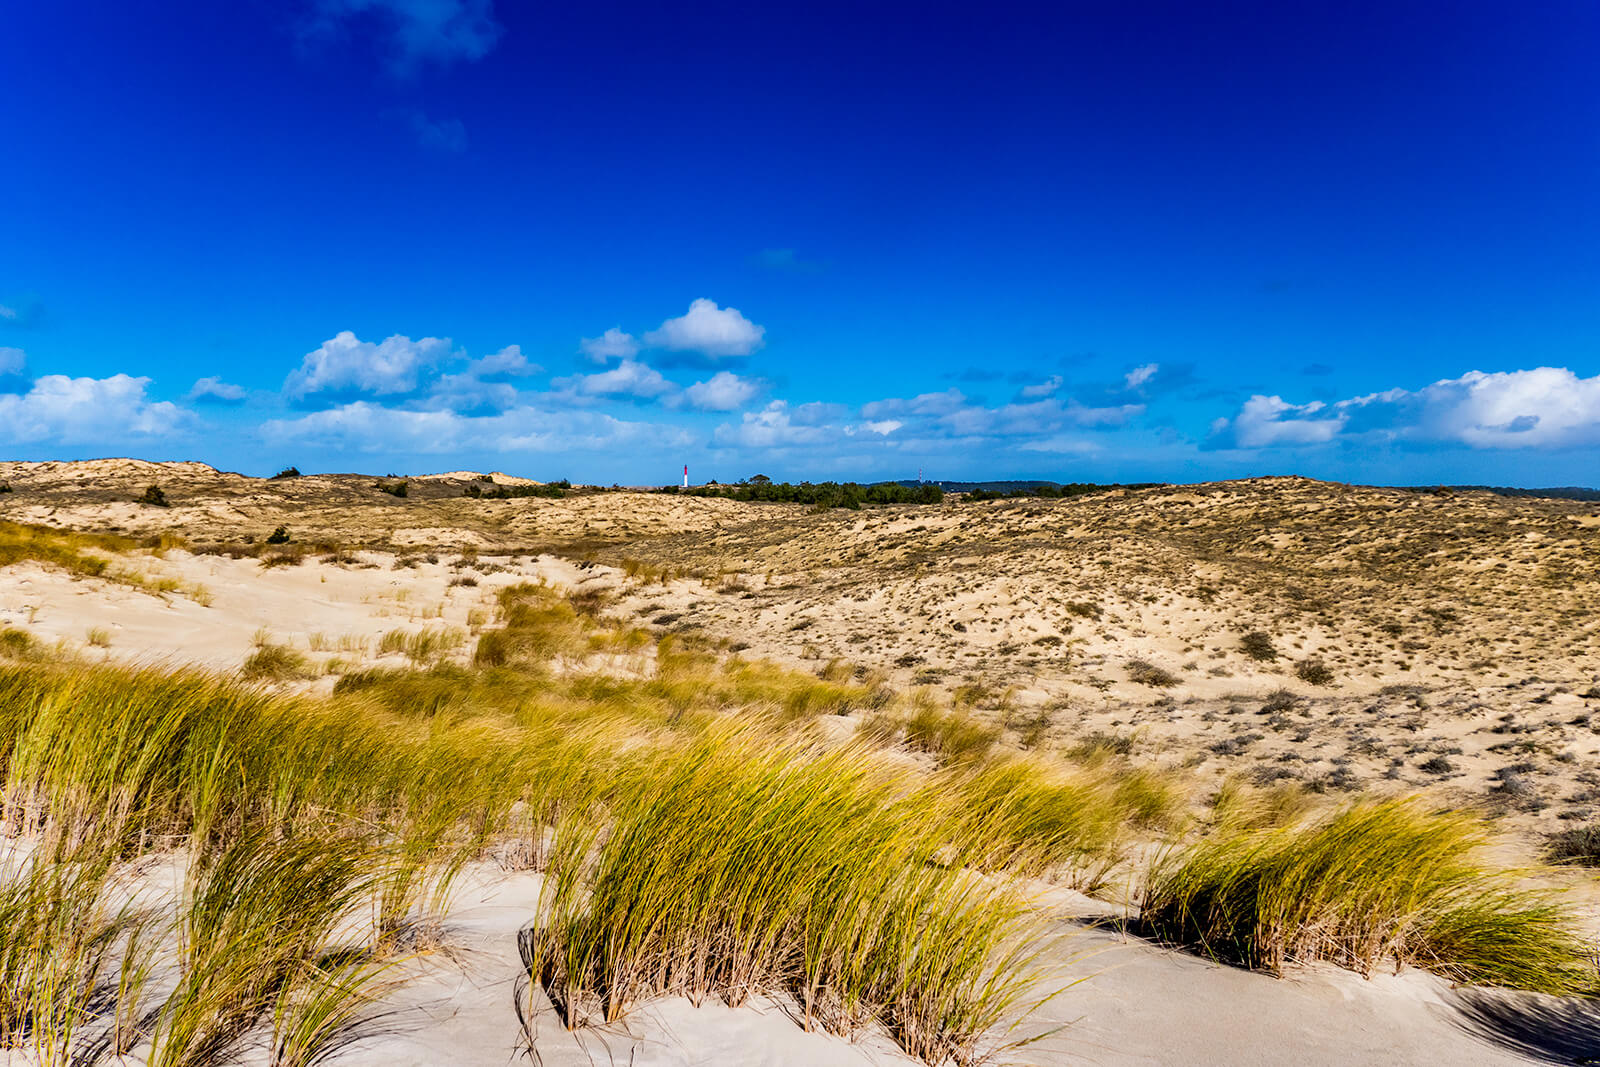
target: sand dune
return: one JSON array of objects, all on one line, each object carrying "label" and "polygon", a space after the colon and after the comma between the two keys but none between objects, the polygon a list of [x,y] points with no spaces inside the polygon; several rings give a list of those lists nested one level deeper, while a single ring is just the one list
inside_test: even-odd
[{"label": "sand dune", "polygon": [[[419,476],[406,499],[378,492],[371,476],[327,475],[272,481],[219,472],[200,463],[0,463],[0,518],[146,537],[177,532],[190,546],[118,556],[123,577],[85,578],[29,561],[0,569],[0,623],[86,659],[239,669],[264,642],[289,648],[309,665],[285,690],[325,692],[346,672],[409,662],[397,635],[455,631],[465,642],[440,656],[465,661],[502,588],[532,580],[575,592],[655,634],[694,633],[722,650],[832,676],[869,673],[903,690],[922,685],[1002,728],[1009,745],[1066,750],[1088,738],[1211,787],[1229,778],[1298,783],[1322,795],[1419,792],[1440,803],[1482,807],[1515,833],[1499,846],[1515,861],[1533,857],[1548,831],[1591,819],[1600,803],[1600,629],[1590,607],[1600,590],[1600,513],[1593,504],[1345,487],[1294,479],[1266,479],[1052,501],[1026,500],[831,512],[627,491],[485,502],[461,495],[474,471]],[[1363,977],[1325,965],[1292,968],[1283,979],[1216,964],[1095,925],[1126,914],[1113,891],[1094,898],[1041,882],[1038,903],[1064,941],[1050,952],[1067,975],[1087,978],[1027,1020],[1027,1033],[1048,1035],[1010,1058],[1035,1064],[1466,1063],[1582,1062],[1600,1055],[1600,1013],[1586,1004],[1497,991],[1468,993],[1420,970]],[[352,1065],[509,1062],[525,1045],[517,1014],[517,932],[537,907],[539,875],[475,861],[455,896],[439,949],[405,961],[380,1020],[327,1062]],[[569,1033],[542,1015],[537,1060],[550,1064],[892,1064],[913,1062],[881,1033],[852,1040],[801,1030],[783,1000],[759,999],[741,1008],[654,1000],[616,1025]],[[268,567],[260,543],[278,525],[290,528],[296,561]],[[1587,874],[1559,875],[1594,919],[1598,894]],[[136,502],[147,484],[162,485],[171,508]],[[853,711],[836,725],[848,735],[867,715]]]}]

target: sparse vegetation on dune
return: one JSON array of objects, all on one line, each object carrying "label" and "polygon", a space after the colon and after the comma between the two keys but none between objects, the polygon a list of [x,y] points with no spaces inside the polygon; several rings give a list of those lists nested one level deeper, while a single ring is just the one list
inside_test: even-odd
[{"label": "sparse vegetation on dune", "polygon": [[[632,634],[580,611],[550,588],[522,587],[504,597],[502,630],[516,666],[365,673],[342,678],[332,701],[278,696],[202,674],[30,662],[0,668],[0,764],[7,770],[2,816],[11,833],[65,843],[100,842],[107,864],[125,864],[151,849],[186,844],[191,864],[179,913],[180,969],[144,1031],[158,1064],[209,1063],[264,1026],[305,1050],[282,1062],[303,1062],[360,1007],[390,941],[465,857],[507,838],[540,843],[552,829],[550,911],[529,966],[575,1023],[590,992],[604,999],[606,1018],[652,993],[691,991],[741,999],[759,991],[794,993],[816,1025],[844,1031],[876,1020],[918,1056],[969,1060],[1035,978],[1025,937],[1035,920],[1011,884],[970,878],[995,816],[971,820],[958,792],[865,746],[823,742],[806,724],[851,706],[864,689]],[[550,668],[619,649],[647,660],[630,677]],[[334,924],[365,898],[380,919],[366,943],[334,945]],[[683,861],[670,877],[647,859],[667,851]],[[261,633],[257,657],[280,657],[283,648]],[[73,1027],[98,1019],[74,1008]]]},{"label": "sparse vegetation on dune", "polygon": [[[91,1031],[121,1050],[149,1041],[152,1064],[209,1064],[259,1042],[282,1064],[312,1064],[338,1043],[414,947],[434,936],[462,866],[483,856],[543,870],[543,895],[520,940],[530,990],[544,992],[569,1026],[614,1021],[651,996],[793,997],[803,1024],[841,1033],[877,1026],[928,1063],[975,1063],[1005,1043],[1030,1001],[1053,987],[1038,957],[1053,935],[1032,879],[1061,880],[1089,891],[1114,882],[1142,893],[1145,930],[1230,961],[1272,969],[1317,958],[1368,971],[1390,960],[1428,968],[1454,980],[1590,993],[1596,976],[1566,906],[1485,859],[1483,822],[1401,801],[1358,800],[1330,813],[1310,782],[1254,788],[1229,780],[1205,809],[1187,773],[1137,763],[1152,747],[1143,721],[1075,735],[1016,699],[1023,682],[973,669],[949,687],[896,693],[869,660],[816,656],[804,673],[659,622],[669,611],[639,613],[581,568],[575,590],[535,582],[499,588],[495,623],[479,614],[470,656],[465,633],[442,625],[397,627],[375,641],[311,634],[311,652],[375,649],[397,667],[348,671],[324,698],[273,691],[205,673],[115,667],[47,652],[20,630],[0,630],[0,824],[31,859],[0,874],[0,1039],[59,1061]],[[114,909],[108,886],[163,852],[184,870],[176,906],[161,915]],[[266,685],[321,672],[263,628],[244,674]],[[1313,698],[1283,692],[1249,706],[1272,731],[1291,731]],[[1195,666],[1172,655],[1173,672],[1141,660],[1115,659],[1162,700]],[[1080,626],[1111,621],[1097,601],[1072,600]],[[1232,732],[1215,744],[1247,750],[1265,734]]]},{"label": "sparse vegetation on dune", "polygon": [[137,544],[130,539],[108,534],[86,534],[0,520],[0,567],[27,561],[33,561],[88,577],[98,577],[105,574],[112,555],[132,550]]}]

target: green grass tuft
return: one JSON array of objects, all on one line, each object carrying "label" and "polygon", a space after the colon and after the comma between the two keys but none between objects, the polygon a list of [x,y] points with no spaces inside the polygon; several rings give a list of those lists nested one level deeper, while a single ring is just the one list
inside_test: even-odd
[{"label": "green grass tuft", "polygon": [[1151,873],[1141,922],[1159,938],[1195,946],[1224,959],[1279,972],[1290,961],[1329,960],[1367,974],[1385,960],[1421,966],[1461,983],[1502,985],[1556,994],[1591,993],[1597,988],[1591,949],[1577,934],[1564,910],[1546,893],[1518,888],[1512,874],[1478,859],[1487,834],[1481,821],[1467,814],[1425,811],[1412,801],[1358,802],[1328,817],[1286,829],[1218,833],[1215,837],[1165,857]]}]

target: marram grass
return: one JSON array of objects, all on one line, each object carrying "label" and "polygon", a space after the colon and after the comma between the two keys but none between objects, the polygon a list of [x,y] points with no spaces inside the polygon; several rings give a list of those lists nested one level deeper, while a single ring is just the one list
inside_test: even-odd
[{"label": "marram grass", "polygon": [[964,832],[961,812],[920,790],[917,779],[864,746],[821,750],[748,730],[722,729],[679,747],[667,747],[634,769],[603,811],[570,811],[558,826],[541,908],[545,919],[528,930],[523,949],[531,974],[571,1025],[617,1019],[634,1003],[658,995],[717,996],[734,1006],[759,993],[793,993],[809,1022],[842,1032],[878,1020],[910,1052],[932,1062],[972,1062],[982,1038],[1013,1013],[1036,978],[1039,924],[1023,898],[1007,882],[983,880],[952,861],[946,850]]},{"label": "marram grass", "polygon": [[[77,1053],[88,1025],[120,1052],[146,1040],[157,1065],[205,1064],[261,1042],[279,1065],[316,1063],[349,1032],[396,961],[427,935],[464,863],[485,855],[545,869],[545,893],[521,940],[529,974],[573,1024],[616,1019],[645,998],[672,993],[740,1002],[760,992],[792,995],[808,1024],[842,1032],[879,1025],[928,1062],[972,1062],[995,1050],[1040,990],[1041,919],[1022,889],[1031,875],[1096,876],[1153,838],[1181,834],[1187,801],[1172,778],[1108,758],[1083,767],[999,748],[993,727],[922,694],[905,704],[837,667],[821,679],[612,622],[547,587],[523,586],[502,593],[502,628],[486,632],[474,664],[347,674],[329,699],[279,695],[213,674],[53,662],[36,647],[0,661],[0,829],[31,848],[31,863],[0,875],[0,1036],[52,1064]],[[1296,828],[1282,803],[1261,812],[1232,794],[1218,802],[1213,837],[1171,853],[1152,875],[1144,921],[1162,935],[1256,967],[1321,957],[1366,970],[1391,957],[1459,978],[1556,991],[1589,990],[1593,977],[1563,908],[1472,857],[1483,831],[1473,819],[1375,803]],[[173,928],[111,905],[107,886],[131,860],[170,849],[190,860]],[[831,716],[868,713],[887,728],[843,742]],[[178,940],[178,952],[159,982],[150,980],[151,945]],[[117,988],[106,1015],[90,1013],[85,989]]]},{"label": "marram grass", "polygon": [[1327,960],[1367,973],[1386,962],[1419,965],[1460,983],[1501,985],[1556,994],[1596,992],[1593,949],[1576,931],[1566,910],[1550,895],[1518,886],[1515,876],[1480,859],[1487,833],[1481,820],[1469,814],[1428,811],[1413,799],[1357,802],[1327,817],[1287,828],[1220,831],[1216,836],[1160,860],[1151,874],[1141,920],[1155,935],[1246,965],[1279,972],[1289,961]]}]

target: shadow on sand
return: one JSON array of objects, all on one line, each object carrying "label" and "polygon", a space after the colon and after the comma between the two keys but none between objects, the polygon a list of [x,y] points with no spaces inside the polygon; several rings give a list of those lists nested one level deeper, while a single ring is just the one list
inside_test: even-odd
[{"label": "shadow on sand", "polygon": [[1450,998],[1457,1012],[1454,1022],[1468,1033],[1502,1048],[1551,1064],[1600,1064],[1600,1002],[1501,991],[1459,990]]}]

